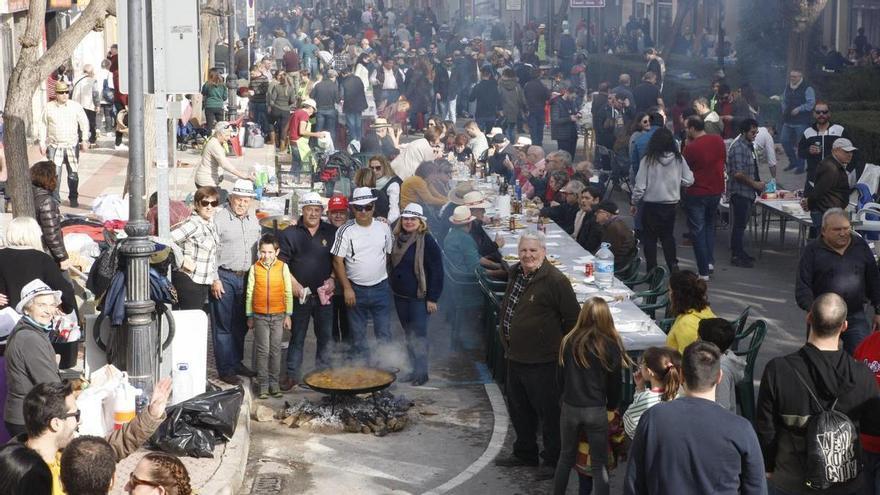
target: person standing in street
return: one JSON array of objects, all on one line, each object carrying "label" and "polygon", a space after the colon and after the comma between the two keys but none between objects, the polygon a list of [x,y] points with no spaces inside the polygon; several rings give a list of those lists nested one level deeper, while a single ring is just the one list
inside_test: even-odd
[{"label": "person standing in street", "polygon": [[503,71],[498,86],[502,115],[502,130],[504,134],[510,142],[516,141],[516,130],[517,122],[521,120],[521,116],[526,109],[526,102],[523,90],[519,83],[513,70],[509,68]]},{"label": "person standing in street", "polygon": [[335,239],[336,227],[322,220],[323,204],[319,195],[309,191],[301,197],[300,203],[302,214],[298,222],[280,233],[281,260],[287,262],[293,276],[293,293],[296,301],[290,342],[288,348],[286,363],[287,375],[281,382],[281,389],[286,392],[300,382],[305,340],[311,319],[316,340],[315,369],[330,367],[333,344],[332,332],[333,308],[331,299],[327,295],[331,293],[335,283],[332,279],[332,256],[330,250]]},{"label": "person standing in street", "polygon": [[815,181],[812,188],[806,193],[802,203],[805,209],[809,210],[813,225],[821,225],[824,212],[831,208],[847,208],[851,189],[847,170],[852,160],[853,154],[857,149],[852,144],[850,140],[845,138],[837,138],[832,146],[831,154],[819,163],[815,172]]},{"label": "person standing in street", "polygon": [[481,79],[470,91],[469,101],[476,101],[475,120],[483,132],[489,132],[495,125],[497,121],[500,109],[500,97],[497,83],[493,75],[493,67],[489,64],[484,64],[480,71]]},{"label": "person standing in street", "polygon": [[232,385],[240,384],[241,380],[237,375],[252,377],[256,376],[255,372],[247,368],[242,362],[244,355],[244,341],[248,328],[244,305],[248,272],[256,260],[257,243],[260,239],[261,229],[255,214],[250,211],[251,202],[255,195],[252,182],[248,180],[237,180],[229,196],[227,205],[213,217],[219,241],[217,246],[216,265],[209,299],[211,316],[213,345],[217,370],[221,380]]},{"label": "person standing in street", "polygon": [[789,80],[782,96],[782,128],[780,139],[789,162],[786,171],[793,170],[798,174],[804,173],[804,158],[798,155],[797,147],[799,141],[810,124],[810,116],[816,103],[815,90],[804,80],[803,73],[799,70],[791,70],[789,74]]},{"label": "person standing in street", "polygon": [[829,103],[820,100],[816,102],[813,111],[815,122],[810,126],[806,128],[800,138],[798,145],[798,155],[806,160],[807,177],[803,192],[808,195],[815,184],[817,172],[820,162],[832,155],[832,146],[838,138],[849,138],[848,134],[842,125],[830,123],[831,115]]},{"label": "person standing in street", "polygon": [[757,162],[757,157],[753,144],[758,132],[758,123],[753,119],[746,119],[740,125],[740,134],[729,147],[726,160],[727,182],[727,193],[729,197],[730,208],[731,240],[731,264],[738,267],[753,268],[755,259],[746,252],[744,246],[744,237],[756,195],[764,191],[765,184],[760,179]]},{"label": "person standing in street", "polygon": [[80,143],[79,134],[90,128],[89,120],[82,106],[78,103],[69,99],[69,88],[66,83],[58,82],[55,87],[56,93],[56,99],[47,103],[41,117],[39,144],[41,154],[55,164],[58,181],[54,193],[54,198],[60,202],[60,184],[63,168],[67,169],[68,197],[70,206],[74,208],[78,207],[78,188],[79,180],[78,175]]},{"label": "person standing in street", "polygon": [[287,149],[285,142],[286,138],[284,131],[287,130],[291,112],[294,108],[296,103],[296,94],[295,89],[291,84],[289,77],[285,72],[280,70],[276,72],[274,80],[270,83],[267,94],[267,99],[268,115],[270,126],[270,132],[269,141],[274,143],[276,150]]},{"label": "person standing in street", "polygon": [[577,123],[579,119],[579,114],[575,104],[576,91],[573,86],[566,86],[563,90],[563,94],[555,98],[551,104],[551,138],[557,141],[558,150],[566,151],[573,160],[576,153],[578,136],[577,127]]},{"label": "person standing in street", "polygon": [[715,222],[719,203],[724,190],[724,171],[726,156],[726,151],[723,140],[720,136],[706,133],[703,120],[699,116],[693,115],[686,120],[686,128],[688,142],[682,154],[694,175],[694,182],[685,192],[685,205],[699,276],[705,280],[714,272]]},{"label": "person standing in street", "polygon": [[442,64],[435,65],[435,78],[433,82],[436,100],[439,108],[439,114],[443,120],[455,121],[457,117],[457,99],[462,87],[464,83],[463,78],[459,68],[454,65],[453,56],[449,53],[444,59]]},{"label": "person standing in street", "polygon": [[368,107],[364,85],[360,78],[352,74],[350,66],[346,66],[341,70],[342,108],[346,121],[346,126],[348,130],[348,143],[355,141],[360,142],[363,136],[362,114]]},{"label": "person standing in street", "polygon": [[336,106],[341,100],[339,85],[337,81],[337,72],[331,69],[327,71],[326,75],[315,85],[311,91],[310,96],[315,102],[317,106],[316,110],[315,131],[325,131],[329,133],[332,140],[336,144],[336,131],[338,119],[338,114]]},{"label": "person standing in street", "polygon": [[354,190],[350,204],[355,217],[337,230],[335,240],[331,249],[334,271],[337,280],[343,288],[345,303],[348,308],[348,317],[352,341],[351,356],[354,362],[381,365],[381,362],[372,363],[367,341],[366,329],[368,316],[372,318],[375,335],[380,347],[390,344],[392,336],[390,325],[391,293],[388,281],[387,258],[392,251],[394,239],[388,224],[373,219],[373,208],[377,198],[369,187],[359,187]]},{"label": "person standing in street", "polygon": [[525,96],[528,114],[527,121],[530,137],[533,145],[538,146],[543,146],[543,139],[545,123],[545,106],[551,96],[550,89],[541,81],[542,71],[536,68],[532,70],[532,78],[524,85],[523,90]]},{"label": "person standing in street", "polygon": [[216,68],[209,69],[208,79],[203,85],[201,89],[201,94],[203,98],[203,107],[205,114],[205,126],[207,130],[212,130],[217,122],[223,121],[224,110],[224,106],[228,97],[229,90],[224,82],[219,70]]},{"label": "person standing in street", "polygon": [[[88,138],[89,148],[93,148],[97,147],[96,141],[97,137],[97,112],[100,101],[100,93],[98,88],[93,66],[89,64],[83,66],[83,76],[74,83],[71,92],[71,100],[81,105],[87,117],[89,125],[88,130],[89,133]],[[86,141],[85,137],[81,135],[80,141]],[[85,134],[85,129],[80,129],[81,133]]]}]

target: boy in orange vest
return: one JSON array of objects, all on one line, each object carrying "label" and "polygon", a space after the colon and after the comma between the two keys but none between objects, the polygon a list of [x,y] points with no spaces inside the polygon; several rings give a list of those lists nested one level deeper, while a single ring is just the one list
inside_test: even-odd
[{"label": "boy in orange vest", "polygon": [[279,242],[273,234],[265,234],[261,238],[258,245],[260,258],[249,270],[246,293],[246,305],[247,325],[249,329],[254,329],[254,345],[259,399],[267,399],[270,395],[277,398],[282,396],[279,386],[280,356],[283,330],[291,328],[291,316],[293,309],[292,277],[287,264],[278,260]]}]

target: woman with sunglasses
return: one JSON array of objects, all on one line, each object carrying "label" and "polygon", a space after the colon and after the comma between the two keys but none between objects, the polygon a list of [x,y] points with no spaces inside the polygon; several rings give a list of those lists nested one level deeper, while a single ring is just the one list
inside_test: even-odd
[{"label": "woman with sunglasses", "polygon": [[391,225],[398,219],[400,213],[400,194],[402,181],[393,171],[387,158],[381,155],[374,155],[369,160],[369,167],[375,175],[376,181],[375,186],[388,200],[389,205],[386,218]]},{"label": "woman with sunglasses", "polygon": [[200,187],[196,192],[194,198],[194,214],[171,231],[171,241],[182,249],[182,257],[178,264],[179,268],[172,271],[172,283],[177,292],[177,304],[174,309],[202,309],[206,300],[213,281],[216,268],[216,258],[219,236],[213,218],[220,204],[218,190],[214,187]]},{"label": "woman with sunglasses", "polygon": [[183,463],[175,456],[161,452],[150,452],[142,458],[130,475],[124,489],[131,495],[151,495],[155,494],[176,495],[190,495],[194,493],[188,472]]},{"label": "woman with sunglasses", "polygon": [[630,127],[629,149],[629,156],[632,156],[635,149],[635,141],[644,133],[650,130],[650,116],[645,112],[638,112]]}]

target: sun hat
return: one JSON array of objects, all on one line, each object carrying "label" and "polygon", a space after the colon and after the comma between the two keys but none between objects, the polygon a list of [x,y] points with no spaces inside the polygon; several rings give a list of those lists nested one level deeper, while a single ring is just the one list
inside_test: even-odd
[{"label": "sun hat", "polygon": [[482,192],[480,191],[471,191],[464,195],[464,205],[468,207],[473,209],[478,208],[483,208],[483,209],[491,207],[491,203],[487,202]]},{"label": "sun hat", "polygon": [[471,223],[476,217],[473,216],[470,211],[470,207],[465,205],[455,207],[452,217],[449,217],[449,221],[454,225],[463,225]]},{"label": "sun hat", "polygon": [[230,194],[231,195],[242,197],[248,197],[252,198],[256,197],[254,186],[252,181],[247,179],[238,179],[234,184],[233,188]]},{"label": "sun hat", "polygon": [[376,118],[371,126],[373,129],[384,128],[388,128],[392,127],[392,123],[391,125],[387,120],[388,119],[383,118],[379,117],[381,118]]},{"label": "sun hat", "polygon": [[422,206],[416,203],[410,203],[401,211],[400,216],[402,218],[418,218],[424,220],[427,218],[424,214]]},{"label": "sun hat", "polygon": [[523,136],[518,136],[514,145],[514,147],[525,147],[532,146],[532,141],[529,137]]},{"label": "sun hat", "polygon": [[832,149],[836,149],[839,148],[845,151],[850,152],[857,150],[849,139],[845,138],[837,138],[832,145]]},{"label": "sun hat", "polygon": [[314,109],[316,109],[316,104],[314,100],[310,98],[307,98],[302,101],[301,107],[309,106]]},{"label": "sun hat", "polygon": [[56,94],[61,93],[68,93],[69,91],[69,85],[64,82],[56,82],[55,89]]},{"label": "sun hat", "polygon": [[346,197],[341,195],[335,195],[329,199],[327,207],[328,212],[339,211],[348,209],[348,201]]},{"label": "sun hat", "polygon": [[507,140],[506,136],[502,133],[498,133],[500,134],[495,134],[491,139],[491,144],[495,145],[496,144],[502,144],[508,141]]},{"label": "sun hat", "polygon": [[376,197],[373,193],[371,188],[367,187],[359,187],[354,190],[350,204],[364,206],[362,205],[367,205],[377,201]]},{"label": "sun hat", "polygon": [[323,203],[319,194],[315,192],[306,192],[300,199],[299,203],[301,207],[308,206],[319,206],[323,207]]},{"label": "sun hat", "polygon": [[474,190],[473,184],[470,182],[457,183],[456,187],[450,190],[447,196],[448,200],[452,203],[458,205],[462,205],[466,203],[464,198],[466,194]]},{"label": "sun hat", "polygon": [[593,209],[597,210],[601,210],[614,215],[618,214],[619,211],[617,205],[612,201],[602,201]]},{"label": "sun hat", "polygon": [[22,288],[20,294],[21,298],[15,309],[18,313],[23,314],[23,308],[32,300],[36,297],[43,295],[53,295],[57,305],[61,305],[61,298],[62,292],[51,288],[44,282],[39,279],[34,279]]}]

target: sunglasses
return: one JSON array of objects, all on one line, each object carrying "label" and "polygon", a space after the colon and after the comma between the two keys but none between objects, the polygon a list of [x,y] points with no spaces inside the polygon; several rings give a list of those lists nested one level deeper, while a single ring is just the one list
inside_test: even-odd
[{"label": "sunglasses", "polygon": [[209,207],[207,206],[215,207],[219,206],[219,200],[215,200],[211,201],[207,200],[201,200],[199,204],[203,207]]},{"label": "sunglasses", "polygon": [[80,422],[81,412],[82,411],[78,410],[72,413],[68,413],[64,415],[58,418],[63,420],[72,417],[74,417],[78,423]]},{"label": "sunglasses", "polygon": [[373,211],[373,205],[352,205],[352,208],[357,212]]},{"label": "sunglasses", "polygon": [[129,482],[130,488],[133,489],[140,485],[144,485],[149,486],[154,488],[162,486],[161,484],[151,481],[147,480],[143,480],[136,477],[134,473],[131,472]]},{"label": "sunglasses", "polygon": [[821,115],[828,114],[831,112],[828,110],[814,110],[814,113],[818,115]]}]

